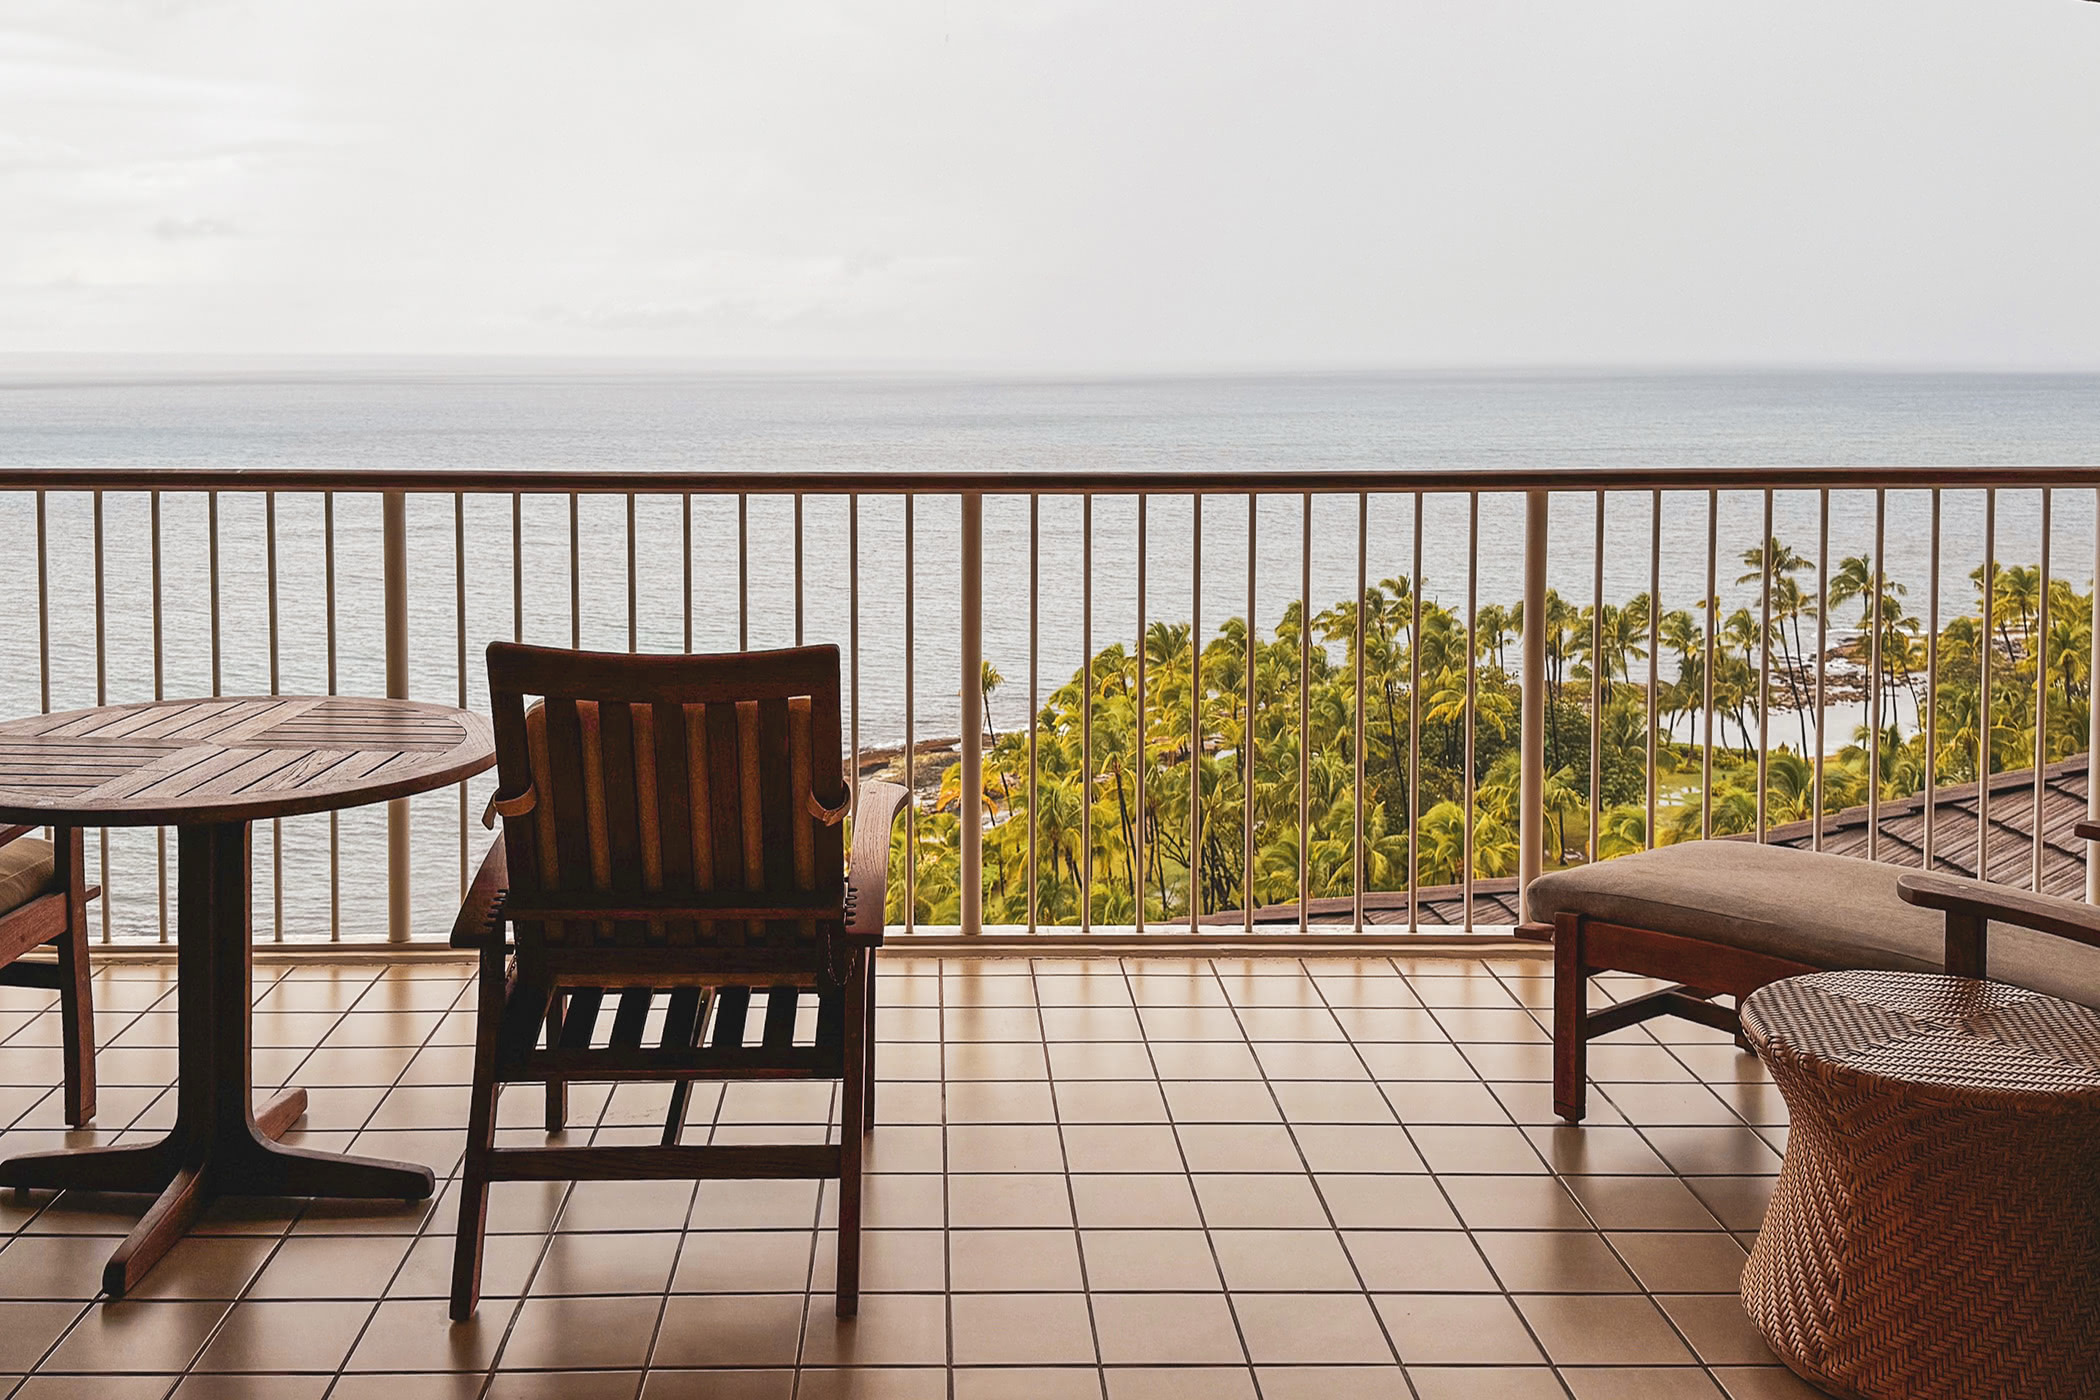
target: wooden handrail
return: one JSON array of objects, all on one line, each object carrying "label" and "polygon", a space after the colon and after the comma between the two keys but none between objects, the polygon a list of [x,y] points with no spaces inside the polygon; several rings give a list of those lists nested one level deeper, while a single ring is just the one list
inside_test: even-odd
[{"label": "wooden handrail", "polygon": [[1058,495],[1210,492],[1280,494],[1407,491],[1470,492],[1757,489],[2100,487],[2100,466],[2054,465],[2003,466],[1890,465],[1636,466],[1551,466],[1500,468],[1446,466],[1234,471],[1171,469],[1060,469],[1032,472],[751,471],[745,470],[608,471],[526,468],[0,467],[0,490],[445,492],[624,494],[895,494],[1032,493]]}]

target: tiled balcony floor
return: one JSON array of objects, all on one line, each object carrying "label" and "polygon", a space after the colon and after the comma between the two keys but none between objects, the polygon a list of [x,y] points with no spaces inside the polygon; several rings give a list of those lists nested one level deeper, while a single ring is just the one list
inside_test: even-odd
[{"label": "tiled balcony floor", "polygon": [[[503,1397],[957,1400],[1353,1400],[1357,1397],[1764,1400],[1813,1394],[1774,1364],[1739,1311],[1737,1275],[1779,1162],[1784,1108],[1756,1062],[1705,1029],[1660,1020],[1595,1046],[1592,1124],[1556,1128],[1549,1106],[1548,962],[1515,954],[1485,958],[883,960],[879,1114],[868,1185],[867,1294],[857,1323],[831,1314],[833,1189],[810,1183],[627,1183],[496,1187],[480,1319],[456,1328],[444,1316],[454,1210],[448,1189],[427,1209],[235,1201],[169,1257],[133,1302],[91,1302],[104,1259],[142,1200],[0,1195],[0,1364],[19,1398],[337,1400]],[[422,963],[259,968],[256,1078],[307,1085],[311,1112],[294,1139],[456,1168],[473,1033],[465,964]],[[110,964],[99,975],[103,1088],[99,1133],[59,1131],[57,1027],[36,992],[0,992],[0,1151],[140,1138],[172,1116],[172,969]],[[741,1085],[696,1092],[689,1141],[752,1141],[823,1133],[830,1087]],[[576,1090],[571,1139],[653,1141],[664,1090]],[[505,1099],[507,1133],[537,1142],[541,1096],[529,1087]]]}]

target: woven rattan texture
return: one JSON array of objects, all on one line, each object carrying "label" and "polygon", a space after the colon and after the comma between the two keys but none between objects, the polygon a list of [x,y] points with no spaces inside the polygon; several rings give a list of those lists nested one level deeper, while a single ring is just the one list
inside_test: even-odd
[{"label": "woven rattan texture", "polygon": [[1998,1397],[2075,1400],[2100,1393],[2100,1014],[2030,992],[1983,981],[1915,974],[1831,973],[1776,982],[1746,1000],[1743,1025],[1788,1102],[1792,1122],[1785,1165],[1743,1279],[1744,1305],[1775,1351],[1802,1375],[1837,1394],[1874,1400]]}]

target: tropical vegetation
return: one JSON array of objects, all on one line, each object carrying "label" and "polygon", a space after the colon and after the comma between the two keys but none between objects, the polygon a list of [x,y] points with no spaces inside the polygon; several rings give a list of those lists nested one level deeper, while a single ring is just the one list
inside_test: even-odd
[{"label": "tropical vegetation", "polygon": [[[983,917],[989,925],[1028,920],[1031,824],[1038,921],[1049,924],[1106,923],[1162,919],[1298,901],[1302,842],[1307,896],[1348,896],[1356,877],[1357,645],[1362,642],[1362,873],[1368,891],[1437,886],[1519,868],[1519,683],[1515,663],[1528,625],[1522,606],[1481,605],[1473,619],[1394,576],[1352,598],[1308,617],[1294,604],[1266,637],[1234,617],[1194,649],[1188,623],[1153,622],[1137,650],[1110,644],[1045,699],[1030,730],[994,733],[984,755],[982,792],[966,802],[955,763],[916,819],[915,918],[927,924],[957,920],[961,813],[983,822]],[[1879,576],[1870,558],[1845,558],[1820,585],[1813,562],[1775,539],[1740,556],[1756,608],[1701,605],[1653,617],[1647,594],[1596,609],[1548,592],[1543,620],[1547,716],[1542,860],[1549,868],[1757,826],[1788,822],[1923,788],[2035,763],[2037,714],[2045,716],[2044,762],[2084,751],[2091,699],[2092,596],[2051,578],[2045,609],[2037,567],[1999,565],[1986,621],[1981,569],[1970,575],[1976,606],[1929,635],[1903,583]],[[1829,702],[1880,694],[1881,732],[1827,733],[1818,781],[1818,687]],[[893,847],[892,916],[902,918],[903,829]],[[1980,688],[1989,652],[1988,720]],[[1004,683],[987,665],[986,696]],[[1923,727],[1931,697],[1932,752]]]}]

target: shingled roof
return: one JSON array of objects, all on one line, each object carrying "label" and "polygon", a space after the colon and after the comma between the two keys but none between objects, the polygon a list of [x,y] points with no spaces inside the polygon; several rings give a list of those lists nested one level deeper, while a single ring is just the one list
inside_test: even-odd
[{"label": "shingled roof", "polygon": [[[2041,792],[2042,890],[2081,899],[2085,888],[2086,843],[2075,836],[2074,827],[2087,813],[2089,755],[2079,754],[2044,768]],[[2022,888],[2030,887],[2034,847],[2034,771],[2023,769],[1993,775],[1989,783],[1987,878]],[[1948,874],[1976,875],[1978,822],[1976,783],[1937,788],[1932,804],[1933,867]],[[1881,803],[1877,858],[1914,867],[1923,864],[1927,801],[1922,793]],[[1517,881],[1506,876],[1473,882],[1473,923],[1478,926],[1511,925],[1518,921]],[[1826,852],[1864,857],[1869,854],[1868,808],[1859,805],[1823,818],[1823,848]],[[1458,885],[1422,888],[1418,896],[1418,923],[1431,926],[1459,926],[1465,922],[1464,892]],[[1365,925],[1408,925],[1409,894],[1402,891],[1365,894]],[[1316,925],[1352,924],[1354,903],[1347,897],[1314,899],[1308,919]],[[1813,820],[1778,825],[1768,829],[1767,843],[1807,849],[1814,843]],[[1299,916],[1295,903],[1257,909],[1256,925],[1296,924]],[[1227,925],[1242,922],[1237,910],[1207,916],[1204,923]]]}]

